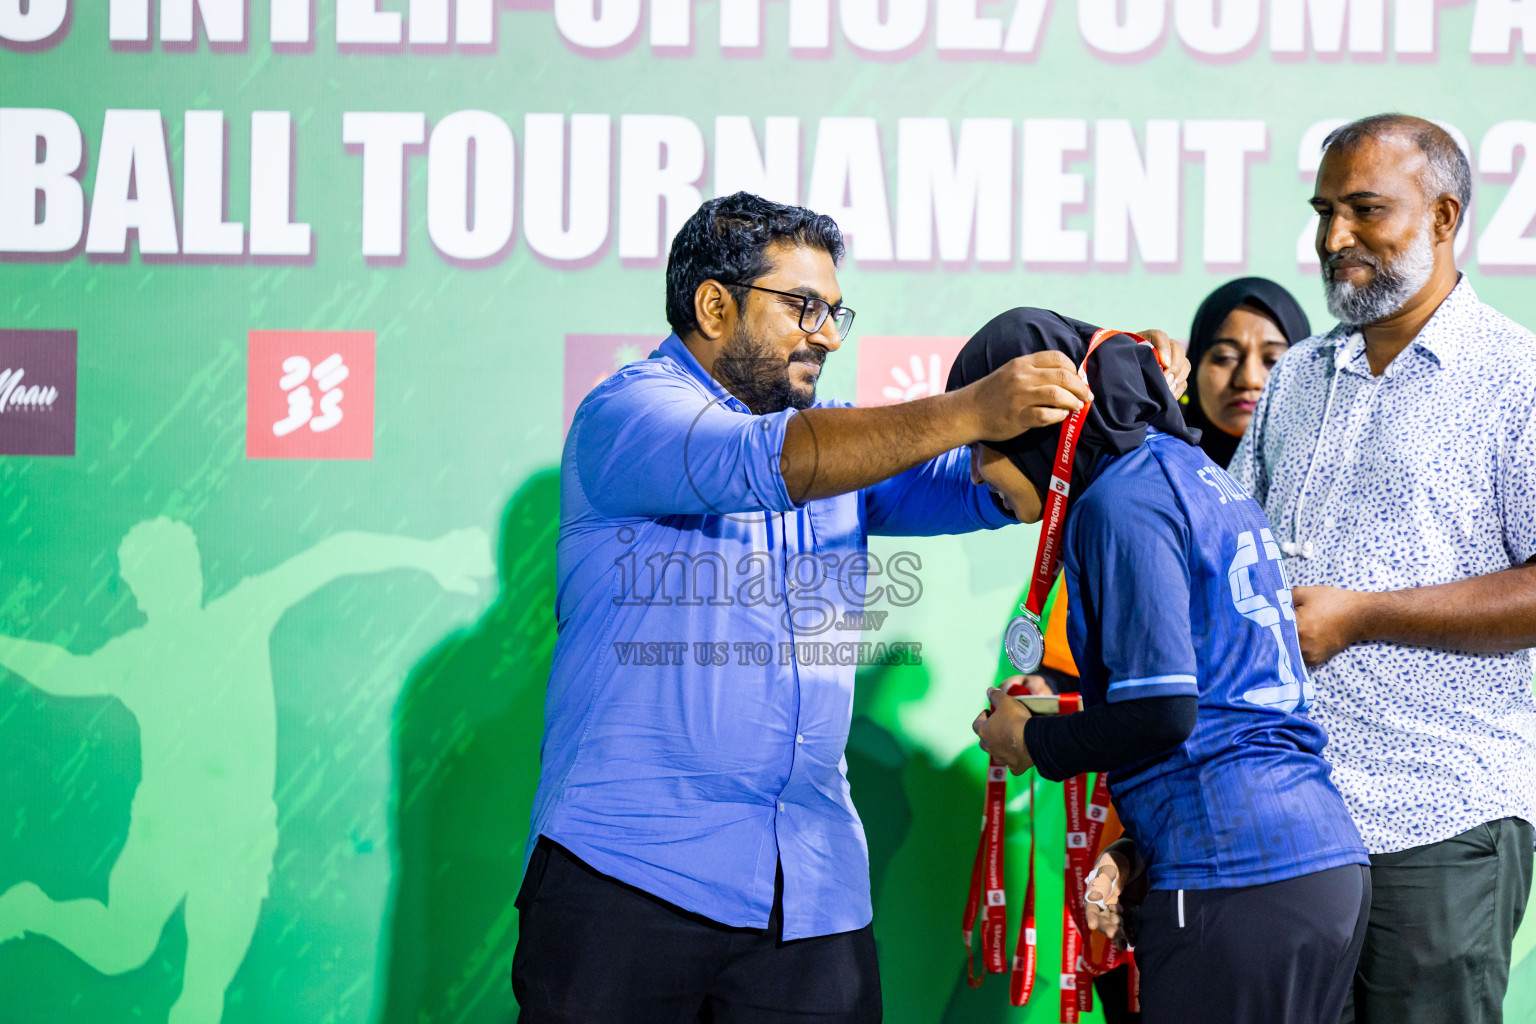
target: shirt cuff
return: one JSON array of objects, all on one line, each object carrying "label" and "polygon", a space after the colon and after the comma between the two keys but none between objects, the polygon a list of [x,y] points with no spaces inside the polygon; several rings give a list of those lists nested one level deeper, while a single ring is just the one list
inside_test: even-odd
[{"label": "shirt cuff", "polygon": [[1189,674],[1166,674],[1112,681],[1107,686],[1107,701],[1111,703],[1152,697],[1175,696],[1200,696],[1196,676]]},{"label": "shirt cuff", "polygon": [[749,485],[754,494],[759,496],[764,507],[774,511],[786,512],[803,508],[804,502],[797,503],[790,496],[782,474],[781,463],[785,438],[790,419],[799,410],[787,409],[780,412],[756,417],[746,443],[754,450],[745,457]]}]

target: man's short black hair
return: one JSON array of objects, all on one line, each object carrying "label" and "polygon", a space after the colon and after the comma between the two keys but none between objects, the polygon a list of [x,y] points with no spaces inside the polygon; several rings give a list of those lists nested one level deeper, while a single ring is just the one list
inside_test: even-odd
[{"label": "man's short black hair", "polygon": [[843,258],[844,246],[840,230],[832,218],[801,207],[776,203],[744,191],[707,201],[687,221],[672,242],[667,269],[666,315],[671,328],[680,338],[699,328],[693,300],[698,287],[706,280],[738,283],[725,285],[740,306],[744,301],[748,290],[738,285],[751,283],[773,270],[765,252],[772,243],[785,241],[826,252],[837,265]]}]

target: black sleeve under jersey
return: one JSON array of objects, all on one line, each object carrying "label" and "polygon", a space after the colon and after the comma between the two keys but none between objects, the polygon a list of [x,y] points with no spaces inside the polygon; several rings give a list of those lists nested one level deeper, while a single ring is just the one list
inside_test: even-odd
[{"label": "black sleeve under jersey", "polygon": [[1161,696],[1107,703],[1070,715],[1033,717],[1025,723],[1024,742],[1042,778],[1057,782],[1085,772],[1112,771],[1170,750],[1183,743],[1194,730],[1199,699],[1192,696]]}]

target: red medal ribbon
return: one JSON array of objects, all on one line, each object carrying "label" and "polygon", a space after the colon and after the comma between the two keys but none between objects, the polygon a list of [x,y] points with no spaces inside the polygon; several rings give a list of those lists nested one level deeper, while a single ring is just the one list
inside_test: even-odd
[{"label": "red medal ribbon", "polygon": [[1063,936],[1061,960],[1060,987],[1060,1021],[1064,1024],[1074,1024],[1078,1021],[1080,995],[1077,988],[1080,978],[1077,968],[1081,940],[1070,913],[1069,906],[1064,900],[1062,920],[1062,932]]},{"label": "red medal ribbon", "polygon": [[1025,899],[1010,980],[1010,1000],[1013,1006],[1025,1006],[1033,992],[1037,962],[1036,897],[1034,850],[1034,789],[1031,781],[1030,819],[1031,849]]},{"label": "red medal ribbon", "polygon": [[[1048,492],[1045,496],[1035,567],[1025,605],[1026,610],[1038,620],[1056,576],[1067,501],[1070,495],[1071,469],[1080,435],[1091,405],[1091,400],[1068,417],[1062,427]],[[1098,347],[1110,337],[1125,334],[1142,344],[1151,344],[1138,334],[1101,328],[1092,337],[1077,372],[1086,381],[1086,361]]]},{"label": "red medal ribbon", "polygon": [[[1035,967],[1035,944],[1033,837],[1033,805],[1031,809],[1031,864],[1020,935],[1012,963],[1008,961],[1006,945],[1006,906],[1004,866],[1005,816],[1007,767],[996,761],[989,763],[985,811],[962,926],[962,936],[967,950],[968,982],[972,988],[979,987],[984,974],[1011,973],[1010,994],[1015,1006],[1024,1006],[1033,990]],[[982,974],[977,973],[974,962],[973,926],[979,912],[981,917]],[[1016,685],[1008,691],[1014,696],[1028,691]]]}]

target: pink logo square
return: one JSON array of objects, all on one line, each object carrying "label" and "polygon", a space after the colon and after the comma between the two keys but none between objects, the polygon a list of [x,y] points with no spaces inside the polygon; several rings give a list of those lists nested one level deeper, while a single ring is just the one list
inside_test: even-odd
[{"label": "pink logo square", "polygon": [[950,369],[960,350],[968,339],[964,337],[930,336],[866,336],[859,339],[856,404],[867,407],[892,404],[943,393]]},{"label": "pink logo square", "polygon": [[579,404],[592,389],[623,366],[646,358],[660,346],[655,336],[628,334],[572,334],[565,337],[564,372],[564,415],[562,436],[568,432]]},{"label": "pink logo square", "polygon": [[375,337],[372,331],[250,331],[249,336],[247,392],[247,457],[253,459],[371,459],[373,453],[374,415]]}]

